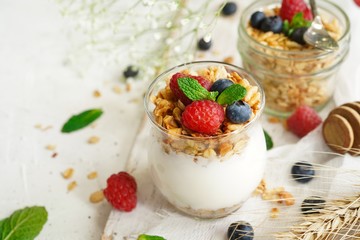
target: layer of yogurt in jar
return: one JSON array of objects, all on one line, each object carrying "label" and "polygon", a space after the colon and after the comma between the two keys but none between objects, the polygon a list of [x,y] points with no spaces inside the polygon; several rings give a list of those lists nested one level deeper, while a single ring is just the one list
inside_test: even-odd
[{"label": "layer of yogurt in jar", "polygon": [[251,118],[244,123],[232,123],[226,118],[218,132],[213,135],[208,135],[194,132],[181,125],[181,112],[187,107],[178,99],[172,97],[168,79],[175,73],[170,74],[163,79],[167,84],[151,97],[156,107],[152,112],[154,126],[151,130],[151,140],[149,141],[148,152],[149,167],[153,181],[165,198],[177,208],[188,214],[199,217],[210,218],[225,216],[237,209],[249,198],[262,179],[265,170],[266,148],[263,131],[259,119],[262,109],[263,96],[259,85],[242,77],[228,66],[213,63],[214,66],[195,69],[184,68],[177,71],[194,76],[201,76],[209,80],[212,84],[219,79],[231,79],[234,83],[242,85],[247,89],[247,93],[242,101],[247,102],[251,108]]}]

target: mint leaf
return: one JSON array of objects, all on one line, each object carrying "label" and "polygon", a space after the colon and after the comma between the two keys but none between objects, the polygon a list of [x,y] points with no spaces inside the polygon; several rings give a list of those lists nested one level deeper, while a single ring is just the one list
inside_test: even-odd
[{"label": "mint leaf", "polygon": [[286,35],[290,35],[288,34],[290,27],[290,25],[288,20],[285,20],[283,23],[283,33]]},{"label": "mint leaf", "polygon": [[200,100],[204,100],[206,99],[215,101],[216,97],[218,94],[218,92],[210,92],[206,89],[197,81],[189,77],[178,78],[178,84],[180,88],[187,97],[193,101]]},{"label": "mint leaf", "polygon": [[290,36],[295,29],[303,27],[308,27],[311,25],[311,21],[307,21],[304,17],[302,12],[298,12],[300,13],[295,14],[291,20],[290,24],[286,19],[283,23],[283,31],[285,35]]},{"label": "mint leaf", "polygon": [[137,240],[166,240],[166,239],[160,236],[155,236],[143,234],[142,234],[138,236]]},{"label": "mint leaf", "polygon": [[269,149],[273,148],[273,143],[272,139],[268,133],[263,129],[264,134],[266,143],[267,150],[271,150]]},{"label": "mint leaf", "polygon": [[47,220],[48,215],[46,209],[43,207],[37,206],[32,207],[28,207],[15,211],[11,216],[0,221],[0,240],[32,240],[39,234]]},{"label": "mint leaf", "polygon": [[92,109],[83,112],[77,115],[72,116],[63,126],[61,130],[61,132],[65,133],[69,133],[83,128],[85,127],[94,121],[102,115],[103,111],[100,109]]},{"label": "mint leaf", "polygon": [[228,104],[229,105],[237,101],[242,99],[246,96],[247,90],[242,85],[238,84],[234,84],[228,87],[218,96],[217,101],[220,105]]}]

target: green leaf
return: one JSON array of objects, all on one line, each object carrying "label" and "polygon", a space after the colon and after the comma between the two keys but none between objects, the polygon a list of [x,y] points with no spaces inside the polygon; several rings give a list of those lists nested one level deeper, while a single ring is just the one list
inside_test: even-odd
[{"label": "green leaf", "polygon": [[77,115],[72,116],[63,126],[61,132],[65,133],[69,133],[83,128],[85,127],[94,121],[98,118],[104,113],[101,109],[92,109],[83,112]]},{"label": "green leaf", "polygon": [[39,234],[47,220],[48,214],[45,208],[38,206],[28,207],[15,211],[11,216],[0,221],[0,240],[32,240]]},{"label": "green leaf", "polygon": [[265,138],[267,150],[271,150],[269,149],[273,148],[273,143],[272,139],[268,133],[264,130],[263,130]]},{"label": "green leaf", "polygon": [[138,236],[137,240],[166,240],[166,239],[160,236],[156,236],[152,235],[154,236],[150,235],[142,234]]},{"label": "green leaf", "polygon": [[247,90],[242,85],[238,84],[234,84],[228,87],[218,96],[217,101],[220,105],[228,104],[229,105],[237,101],[242,99],[246,96]]},{"label": "green leaf", "polygon": [[302,12],[299,12],[294,15],[290,23],[286,20],[283,23],[283,31],[285,35],[290,36],[295,29],[302,27],[308,27],[311,25],[311,21],[307,21],[304,17]]},{"label": "green leaf", "polygon": [[178,84],[180,88],[184,93],[187,97],[193,101],[201,100],[205,100],[206,99],[215,101],[216,97],[218,94],[218,92],[210,92],[206,89],[197,81],[189,77],[178,78]]},{"label": "green leaf", "polygon": [[290,35],[288,34],[290,26],[289,24],[289,21],[287,20],[286,19],[283,23],[283,33],[286,35]]}]

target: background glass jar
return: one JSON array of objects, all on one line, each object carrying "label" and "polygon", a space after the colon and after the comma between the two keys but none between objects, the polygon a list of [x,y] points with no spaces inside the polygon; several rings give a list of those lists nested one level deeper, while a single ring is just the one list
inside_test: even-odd
[{"label": "background glass jar", "polygon": [[[216,218],[225,216],[238,209],[251,195],[262,179],[265,168],[266,145],[260,119],[264,104],[264,94],[261,86],[252,76],[242,69],[228,64],[216,62],[192,62],[175,67],[158,76],[150,86],[145,97],[145,107],[151,126],[148,152],[149,170],[156,186],[167,200],[178,209],[190,215],[203,218]],[[260,96],[260,106],[252,120],[235,131],[216,136],[190,136],[182,135],[176,128],[168,130],[159,125],[159,121],[169,121],[166,116],[160,120],[155,116],[154,112],[156,97],[160,91],[164,91],[167,82],[173,74],[186,70],[192,73],[209,67],[216,67],[225,69],[229,72],[236,72],[243,78],[247,79],[251,85],[257,86]]]},{"label": "background glass jar", "polygon": [[266,103],[265,112],[274,115],[282,117],[287,117],[300,105],[308,105],[320,111],[332,97],[336,84],[336,74],[341,64],[349,51],[350,33],[350,25],[349,20],[345,12],[332,2],[321,0],[317,1],[319,12],[328,28],[335,28],[334,31],[339,31],[338,36],[339,50],[332,52],[327,52],[312,48],[298,50],[291,48],[290,44],[294,44],[288,41],[290,48],[286,50],[278,46],[280,41],[286,41],[284,36],[275,35],[269,32],[256,39],[253,37],[252,30],[249,25],[250,16],[257,11],[267,11],[270,9],[275,9],[281,7],[281,0],[261,0],[255,2],[247,7],[242,14],[238,30],[238,47],[242,60],[244,68],[250,72],[256,79],[260,80],[264,88],[266,95]]}]

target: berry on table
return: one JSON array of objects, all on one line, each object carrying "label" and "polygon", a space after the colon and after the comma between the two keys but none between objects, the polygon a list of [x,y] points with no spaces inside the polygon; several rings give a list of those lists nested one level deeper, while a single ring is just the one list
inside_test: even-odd
[{"label": "berry on table", "polygon": [[233,15],[237,10],[237,4],[234,2],[227,2],[224,6],[221,12],[223,14],[221,15],[228,16]]},{"label": "berry on table", "polygon": [[137,67],[130,65],[124,70],[123,74],[125,78],[134,77],[136,77],[138,74],[139,73],[139,69]]},{"label": "berry on table", "polygon": [[212,45],[212,40],[210,36],[208,36],[201,38],[198,42],[198,49],[205,51],[210,49]]},{"label": "berry on table", "polygon": [[315,174],[315,169],[314,171],[313,165],[307,162],[297,162],[292,166],[291,170],[291,174],[295,181],[302,183],[306,183],[312,180]]},{"label": "berry on table", "polygon": [[304,200],[301,205],[301,212],[306,215],[308,214],[312,214],[319,213],[319,210],[324,208],[325,207],[325,203],[326,201],[322,198],[318,196],[312,196],[305,199]]},{"label": "berry on table", "polygon": [[219,79],[214,82],[210,88],[210,91],[216,91],[220,94],[222,92],[228,87],[234,84],[233,81],[232,81],[228,79]]},{"label": "berry on table", "polygon": [[251,116],[252,112],[251,108],[250,107],[246,102],[242,101],[238,101],[226,107],[226,116],[229,120],[230,122],[235,123],[243,123],[249,120]]},{"label": "berry on table", "polygon": [[132,176],[126,172],[121,172],[111,175],[107,180],[107,187],[103,191],[105,197],[110,204],[116,209],[128,212],[135,208],[137,203],[137,197],[136,193],[137,189],[137,185],[135,180],[133,176]]},{"label": "berry on table", "polygon": [[225,117],[224,110],[222,106],[215,102],[210,100],[201,100],[197,101],[193,101],[190,105],[186,106],[184,111],[182,115],[181,121],[184,126],[189,129],[196,132],[201,133],[212,135],[216,133],[216,132],[220,127]]},{"label": "berry on table", "polygon": [[188,75],[181,73],[177,73],[173,75],[170,80],[170,88],[174,94],[184,105],[188,105],[192,102],[183,92],[180,88],[178,84],[178,79],[181,78],[185,77],[189,77],[196,80],[201,85],[206,89],[209,90],[211,86],[211,82],[204,78],[200,76],[196,76]]},{"label": "berry on table", "polygon": [[254,232],[253,227],[247,222],[243,221],[239,221],[237,222],[231,223],[229,227],[228,226],[227,236],[229,240],[252,240],[254,237]]},{"label": "berry on table", "polygon": [[264,32],[268,32],[271,31],[275,33],[281,33],[282,31],[283,24],[282,19],[278,16],[273,16],[269,17],[265,17],[261,22],[260,26],[260,30]]},{"label": "berry on table", "polygon": [[282,0],[282,4],[280,10],[280,15],[282,19],[283,20],[287,20],[290,22],[295,14],[302,12],[305,20],[312,20],[313,18],[311,11],[307,5],[304,0]]},{"label": "berry on table", "polygon": [[358,6],[360,7],[360,0],[354,0],[354,3]]},{"label": "berry on table", "polygon": [[257,11],[252,14],[250,19],[250,23],[253,28],[260,29],[261,24],[262,22],[266,17],[264,13],[260,11]]},{"label": "berry on table", "polygon": [[287,126],[289,130],[299,137],[303,137],[313,130],[319,125],[321,124],[322,120],[319,116],[315,110],[305,105],[301,106],[299,106],[295,111],[287,120]]},{"label": "berry on table", "polygon": [[301,28],[297,28],[291,33],[290,38],[291,40],[296,42],[302,45],[305,45],[306,43],[304,39],[304,35],[308,28],[309,27],[299,27]]}]

